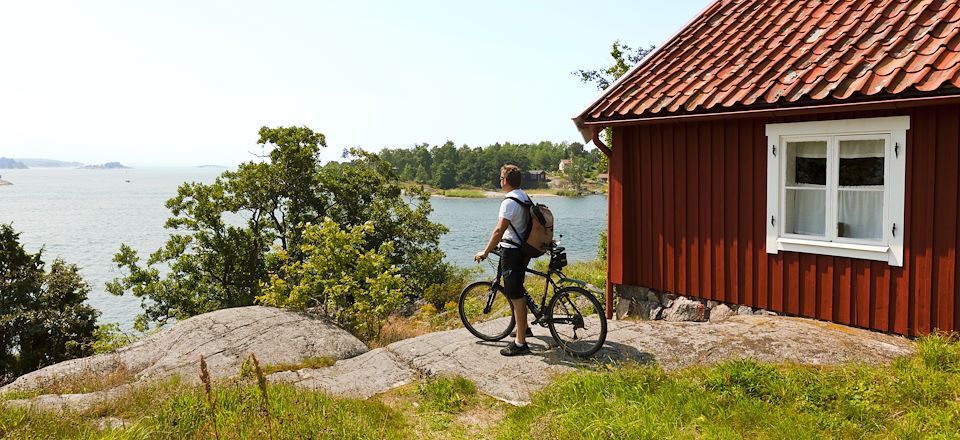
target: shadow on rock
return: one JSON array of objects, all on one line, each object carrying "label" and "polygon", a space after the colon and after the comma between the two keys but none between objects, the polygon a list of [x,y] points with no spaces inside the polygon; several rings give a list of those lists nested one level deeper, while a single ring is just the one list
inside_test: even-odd
[{"label": "shadow on rock", "polygon": [[[541,357],[545,363],[552,365],[560,365],[575,368],[588,368],[603,364],[633,363],[647,365],[657,364],[656,358],[652,353],[639,350],[635,347],[607,340],[601,349],[589,358],[581,358],[570,355],[556,348],[552,337],[535,335],[526,339],[531,349],[531,355]],[[511,339],[506,337],[503,341],[492,342],[486,341],[476,341],[476,345],[481,345],[499,348],[506,347]]]}]

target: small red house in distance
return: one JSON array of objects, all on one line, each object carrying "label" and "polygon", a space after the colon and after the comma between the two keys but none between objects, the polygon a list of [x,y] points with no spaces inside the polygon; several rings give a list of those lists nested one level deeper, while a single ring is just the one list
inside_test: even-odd
[{"label": "small red house in distance", "polygon": [[[906,335],[960,329],[960,223],[958,170],[960,166],[960,6],[957,1],[911,0],[838,1],[722,0],[713,3],[672,38],[609,88],[575,120],[582,133],[610,154],[608,300],[616,285],[636,286]],[[613,127],[612,148],[604,147],[597,136],[605,127]]]}]

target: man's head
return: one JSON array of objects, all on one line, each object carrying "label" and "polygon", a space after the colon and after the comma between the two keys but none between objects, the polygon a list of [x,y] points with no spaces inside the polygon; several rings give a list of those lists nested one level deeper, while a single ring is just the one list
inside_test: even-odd
[{"label": "man's head", "polygon": [[520,168],[514,165],[509,164],[503,165],[500,171],[500,181],[501,187],[508,191],[511,190],[520,188],[521,182],[521,173]]}]

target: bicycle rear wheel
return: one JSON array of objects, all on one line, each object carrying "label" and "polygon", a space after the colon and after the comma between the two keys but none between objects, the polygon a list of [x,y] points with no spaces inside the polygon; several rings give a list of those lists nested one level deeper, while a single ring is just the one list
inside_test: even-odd
[{"label": "bicycle rear wheel", "polygon": [[512,309],[512,304],[505,296],[501,287],[494,290],[492,282],[482,281],[468,285],[461,293],[458,303],[459,314],[466,329],[475,336],[486,341],[499,341],[510,334],[515,325]]},{"label": "bicycle rear wheel", "polygon": [[555,292],[547,307],[548,325],[551,334],[561,350],[578,357],[587,357],[592,355],[602,347],[606,339],[607,325],[605,314],[600,303],[593,294],[580,287],[566,287]]}]

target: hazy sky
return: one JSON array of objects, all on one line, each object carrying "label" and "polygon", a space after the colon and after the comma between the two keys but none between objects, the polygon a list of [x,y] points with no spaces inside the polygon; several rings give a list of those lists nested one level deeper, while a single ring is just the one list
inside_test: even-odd
[{"label": "hazy sky", "polygon": [[7,1],[0,5],[0,156],[50,158],[94,163],[117,161],[133,164],[234,164],[251,159],[260,126],[305,125],[328,136],[327,158],[337,157],[343,148],[357,146],[370,150],[454,141],[458,145],[480,146],[498,142],[579,141],[572,119],[599,95],[594,86],[581,84],[570,72],[580,68],[608,67],[610,45],[616,38],[629,45],[660,45],[708,4],[709,0],[637,1],[310,1],[36,1]]}]

